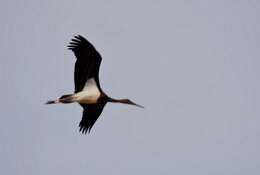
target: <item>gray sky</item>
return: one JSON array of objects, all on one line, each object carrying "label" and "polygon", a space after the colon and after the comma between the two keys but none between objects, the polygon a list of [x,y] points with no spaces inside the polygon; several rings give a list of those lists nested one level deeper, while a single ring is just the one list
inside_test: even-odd
[{"label": "gray sky", "polygon": [[[28,175],[64,174],[89,174],[126,175],[140,174],[159,175],[242,175],[246,174],[255,175],[260,174],[260,121],[259,94],[260,38],[260,3],[255,0],[223,0],[213,1],[201,0],[153,1],[143,0],[121,1],[117,0],[77,1],[39,1],[34,0],[20,1],[9,0],[0,2],[0,49],[1,111],[0,134],[0,166],[1,174]],[[73,91],[73,79],[74,55],[65,47],[75,34],[81,34],[90,40],[103,56],[100,77],[102,88],[110,95],[116,97],[128,97],[145,106],[145,110],[129,106],[108,104],[89,135],[83,135],[78,132],[78,125],[83,111],[78,104],[49,106],[42,105],[48,100]]]}]

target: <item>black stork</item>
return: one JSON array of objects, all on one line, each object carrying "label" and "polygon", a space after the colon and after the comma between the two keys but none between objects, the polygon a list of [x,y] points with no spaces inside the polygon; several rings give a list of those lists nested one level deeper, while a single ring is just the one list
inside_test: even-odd
[{"label": "black stork", "polygon": [[55,100],[50,100],[45,104],[71,103],[76,102],[80,104],[83,108],[83,115],[82,119],[79,124],[80,130],[78,130],[84,134],[89,133],[94,124],[102,112],[103,108],[108,102],[128,104],[137,106],[143,108],[143,106],[137,104],[128,99],[115,99],[108,96],[101,88],[99,81],[99,70],[102,59],[101,55],[98,52],[92,44],[82,36],[78,35],[73,38],[67,47],[74,52],[76,59],[74,74],[74,78],[75,90],[73,94],[62,95],[59,99]]}]

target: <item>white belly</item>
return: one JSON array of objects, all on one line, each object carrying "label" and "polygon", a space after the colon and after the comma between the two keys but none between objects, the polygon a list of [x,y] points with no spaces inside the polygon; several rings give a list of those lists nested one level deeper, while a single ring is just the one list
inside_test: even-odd
[{"label": "white belly", "polygon": [[75,101],[77,101],[79,103],[86,104],[90,104],[97,103],[97,101],[100,95],[100,93],[96,93],[94,94],[88,91],[82,91],[78,93],[77,93],[73,96],[75,97]]},{"label": "white belly", "polygon": [[82,91],[75,94],[74,95],[74,100],[79,103],[86,104],[90,104],[97,103],[99,96],[100,98],[101,93],[98,88],[94,79],[95,78],[92,78],[88,80],[85,85]]}]

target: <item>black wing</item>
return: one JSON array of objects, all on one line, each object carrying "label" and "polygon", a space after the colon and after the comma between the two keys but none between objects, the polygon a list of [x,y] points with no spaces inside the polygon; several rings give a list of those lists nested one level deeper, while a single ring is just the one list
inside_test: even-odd
[{"label": "black wing", "polygon": [[83,37],[79,35],[73,38],[69,44],[67,48],[73,51],[75,55],[77,60],[76,60],[74,73],[75,93],[76,93],[82,90],[85,84],[88,79],[94,77],[95,80],[99,89],[101,90],[99,82],[99,77],[98,77],[100,65],[102,59],[101,55],[97,52],[93,45]]},{"label": "black wing", "polygon": [[82,105],[83,109],[83,114],[82,119],[79,125],[80,129],[79,131],[83,133],[84,134],[89,133],[94,124],[102,112],[104,107],[107,104],[105,103],[99,103],[97,104],[92,104]]}]

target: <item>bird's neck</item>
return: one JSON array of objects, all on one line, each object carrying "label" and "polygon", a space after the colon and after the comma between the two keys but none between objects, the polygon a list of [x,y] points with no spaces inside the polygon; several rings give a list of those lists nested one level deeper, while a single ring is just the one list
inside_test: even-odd
[{"label": "bird's neck", "polygon": [[109,97],[108,98],[108,102],[118,103],[122,103],[127,104],[127,99],[116,99]]},{"label": "bird's neck", "polygon": [[142,108],[144,107],[140,105],[135,103],[128,99],[116,99],[109,97],[108,98],[108,102],[119,103],[125,104],[132,105]]}]

